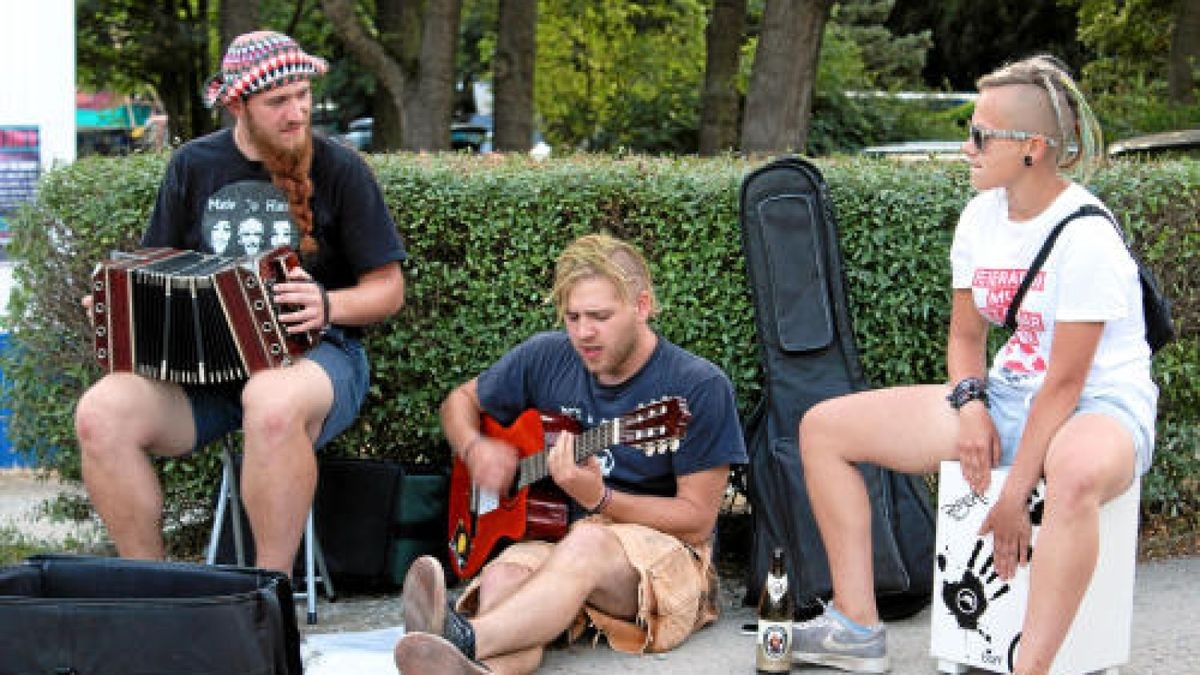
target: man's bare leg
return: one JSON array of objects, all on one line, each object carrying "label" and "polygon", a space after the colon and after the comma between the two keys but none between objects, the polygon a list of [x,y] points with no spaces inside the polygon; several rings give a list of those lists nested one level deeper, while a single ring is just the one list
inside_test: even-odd
[{"label": "man's bare leg", "polygon": [[245,452],[241,485],[242,496],[255,538],[257,566],[290,574],[312,502],[317,478],[317,466],[313,446],[332,403],[332,386],[323,369],[312,361],[302,361],[292,366],[256,374],[247,384],[243,392]]},{"label": "man's bare leg", "polygon": [[164,555],[161,524],[163,501],[161,489],[149,455],[178,456],[188,453],[195,443],[190,405],[180,387],[127,373],[115,373],[105,377],[88,390],[78,402],[75,413],[75,426],[80,445],[83,478],[89,496],[122,557],[160,560]]}]

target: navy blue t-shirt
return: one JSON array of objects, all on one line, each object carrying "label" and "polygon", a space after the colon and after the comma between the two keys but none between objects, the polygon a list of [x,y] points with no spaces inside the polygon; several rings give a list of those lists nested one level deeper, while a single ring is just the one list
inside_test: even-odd
[{"label": "navy blue t-shirt", "polygon": [[[266,251],[281,243],[297,249],[300,238],[287,206],[287,197],[272,183],[263,163],[248,160],[237,148],[230,128],[188,142],[173,154],[165,172],[148,229],[142,237],[142,246],[167,246],[235,257]],[[311,173],[312,181],[313,236],[318,240],[319,251],[304,258],[304,268],[330,291],[353,286],[361,274],[385,264],[406,259],[406,252],[377,182],[363,160],[354,151],[315,135]]]},{"label": "navy blue t-shirt", "polygon": [[584,429],[626,414],[661,397],[680,397],[686,400],[692,416],[678,450],[647,456],[642,450],[622,445],[597,453],[607,485],[624,492],[670,497],[676,495],[676,477],[720,466],[747,463],[747,456],[736,412],[733,389],[726,375],[716,366],[658,336],[656,348],[645,365],[626,381],[613,387],[600,384],[586,368],[563,331],[538,333],[513,349],[477,378],[477,393],[484,411],[506,427],[527,409],[564,414],[578,420]]}]

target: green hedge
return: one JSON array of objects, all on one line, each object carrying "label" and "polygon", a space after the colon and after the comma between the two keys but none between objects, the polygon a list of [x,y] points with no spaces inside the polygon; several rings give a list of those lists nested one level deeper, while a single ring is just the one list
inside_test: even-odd
[{"label": "green hedge", "polygon": [[[737,204],[740,179],[755,166],[739,160],[569,157],[538,164],[519,158],[387,155],[370,157],[409,251],[407,305],[396,318],[368,333],[374,380],[363,416],[336,444],[337,451],[433,462],[445,460],[436,407],[451,388],[479,371],[525,335],[555,326],[552,309],[545,301],[555,255],[578,234],[604,229],[640,244],[651,263],[665,310],[657,324],[665,336],[723,366],[735,384],[741,413],[746,414],[760,398],[758,352],[740,242]],[[17,217],[12,252],[24,261],[11,305],[15,347],[4,356],[12,444],[72,477],[79,474],[71,421],[73,401],[99,375],[92,358],[88,325],[77,299],[86,293],[92,267],[112,250],[132,250],[148,216],[165,162],[163,154],[88,160],[48,173],[41,183],[37,204]],[[875,387],[944,378],[944,336],[949,314],[949,243],[958,213],[970,194],[965,165],[954,163],[898,163],[854,158],[819,161],[836,203],[856,334],[867,372]],[[1121,163],[1103,170],[1093,182],[1097,191],[1123,217],[1135,243],[1173,296],[1181,339],[1155,358],[1156,377],[1162,386],[1159,433],[1160,457],[1144,488],[1146,508],[1195,516],[1200,465],[1196,450],[1200,394],[1196,288],[1200,237],[1200,163],[1181,160],[1163,163]],[[165,466],[178,483],[211,489],[212,457],[205,462]]]}]

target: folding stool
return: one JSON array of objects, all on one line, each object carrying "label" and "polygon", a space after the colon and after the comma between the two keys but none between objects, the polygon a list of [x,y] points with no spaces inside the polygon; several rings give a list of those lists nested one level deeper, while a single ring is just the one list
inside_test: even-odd
[{"label": "folding stool", "polygon": [[[222,460],[223,465],[222,476],[207,555],[207,564],[215,564],[221,533],[227,509],[231,512],[232,533],[237,566],[246,566],[246,561],[241,502],[238,485],[239,477],[234,459],[235,443],[231,434],[221,442]],[[303,590],[296,590],[295,597],[305,599],[307,607],[307,624],[317,624],[316,597],[316,587],[318,580],[322,583],[327,597],[332,600],[336,595],[314,527],[313,509],[311,505],[307,515],[304,537],[305,584]]]}]

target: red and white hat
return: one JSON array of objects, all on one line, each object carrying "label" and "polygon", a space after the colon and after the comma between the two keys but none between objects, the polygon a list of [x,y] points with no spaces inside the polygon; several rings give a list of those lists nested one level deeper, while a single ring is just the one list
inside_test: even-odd
[{"label": "red and white hat", "polygon": [[292,38],[280,33],[268,31],[256,31],[235,38],[224,55],[220,72],[212,77],[206,85],[203,95],[205,105],[210,108],[219,105],[226,106],[233,100],[303,79],[311,79],[327,72],[328,66],[326,60],[305,53]]}]

